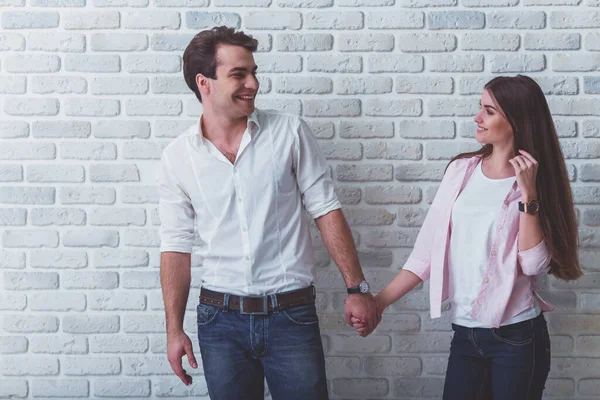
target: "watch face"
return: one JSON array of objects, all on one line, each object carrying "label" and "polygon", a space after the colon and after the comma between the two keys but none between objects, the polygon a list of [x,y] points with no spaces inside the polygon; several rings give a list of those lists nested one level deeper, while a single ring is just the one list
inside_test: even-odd
[{"label": "watch face", "polygon": [[359,285],[360,292],[363,293],[368,293],[369,291],[369,286],[368,282],[364,281],[362,281]]},{"label": "watch face", "polygon": [[527,207],[528,213],[532,214],[536,214],[539,210],[539,205],[536,201],[532,201],[530,202],[529,202]]}]

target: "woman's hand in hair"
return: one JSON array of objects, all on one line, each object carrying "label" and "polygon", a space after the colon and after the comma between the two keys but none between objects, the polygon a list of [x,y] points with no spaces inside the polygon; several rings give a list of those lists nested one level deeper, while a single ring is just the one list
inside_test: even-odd
[{"label": "woman's hand in hair", "polygon": [[521,192],[523,201],[525,202],[533,199],[537,199],[536,179],[538,167],[538,163],[532,155],[523,150],[519,150],[520,155],[519,155],[509,160],[515,171],[516,175],[517,183]]}]

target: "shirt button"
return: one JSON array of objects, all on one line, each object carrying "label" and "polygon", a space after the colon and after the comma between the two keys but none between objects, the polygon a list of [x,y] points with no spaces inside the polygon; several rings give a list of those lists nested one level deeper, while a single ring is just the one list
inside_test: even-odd
[{"label": "shirt button", "polygon": [[246,232],[247,231],[247,227],[245,226],[243,226],[242,229],[243,232]]},{"label": "shirt button", "polygon": [[486,277],[484,280],[484,284],[487,284],[489,282],[489,278]]},{"label": "shirt button", "polygon": [[238,197],[238,202],[241,203],[242,202],[242,198],[240,197]]},{"label": "shirt button", "polygon": [[500,226],[499,224],[498,229],[500,232],[503,228],[503,226],[501,225]]},{"label": "shirt button", "polygon": [[251,259],[249,258],[251,257],[247,256],[244,258],[248,261]]},{"label": "shirt button", "polygon": [[508,200],[504,200],[504,204],[507,205],[509,204]]},{"label": "shirt button", "polygon": [[491,253],[491,256],[495,256],[496,255],[496,251],[491,251],[490,255]]}]

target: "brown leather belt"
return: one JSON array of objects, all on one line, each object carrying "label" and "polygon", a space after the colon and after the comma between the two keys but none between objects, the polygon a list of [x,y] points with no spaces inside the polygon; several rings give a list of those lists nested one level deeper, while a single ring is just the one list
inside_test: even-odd
[{"label": "brown leather belt", "polygon": [[[314,304],[316,293],[313,285],[306,288],[272,295],[256,297],[252,296],[239,296],[212,291],[205,288],[201,288],[200,299],[200,303],[217,307],[223,309],[238,311],[243,314],[256,315],[266,315],[273,311],[273,300],[275,301],[275,310],[284,310],[296,306]],[[225,296],[229,297],[227,307],[225,307]]]}]

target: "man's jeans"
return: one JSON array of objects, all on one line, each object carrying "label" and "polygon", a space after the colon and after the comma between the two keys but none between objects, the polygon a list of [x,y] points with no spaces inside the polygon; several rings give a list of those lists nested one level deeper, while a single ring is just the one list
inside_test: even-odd
[{"label": "man's jeans", "polygon": [[256,400],[264,398],[264,378],[266,378],[273,400],[328,400],[324,356],[315,305],[298,306],[265,315],[246,315],[236,311],[226,311],[210,305],[200,304],[197,309],[198,335],[205,376],[211,400]]},{"label": "man's jeans", "polygon": [[452,340],[444,390],[443,400],[540,400],[550,368],[550,342],[546,322],[542,313],[538,317],[514,324],[503,326],[497,329],[467,328],[453,324],[454,336]]}]

